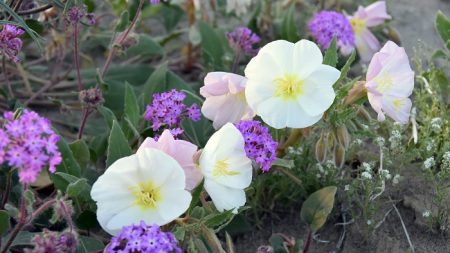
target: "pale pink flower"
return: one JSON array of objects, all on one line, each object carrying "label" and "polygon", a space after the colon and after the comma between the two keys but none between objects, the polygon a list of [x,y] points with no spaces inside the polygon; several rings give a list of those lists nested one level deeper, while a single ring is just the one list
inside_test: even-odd
[{"label": "pale pink flower", "polygon": [[182,140],[175,140],[170,131],[166,129],[158,139],[157,141],[152,138],[146,138],[139,148],[137,153],[141,152],[147,148],[153,148],[158,149],[164,152],[176,160],[184,170],[186,178],[186,190],[191,191],[200,183],[203,178],[202,174],[195,164],[194,160],[194,156],[197,151],[197,146],[189,142]]},{"label": "pale pink flower", "polygon": [[218,129],[227,123],[237,123],[241,120],[251,120],[255,115],[254,113],[248,105],[245,96],[245,88],[247,80],[245,77],[236,74],[223,72],[212,72],[207,74],[204,80],[204,85],[200,90],[201,95],[206,98],[201,110],[205,117],[213,121],[213,128]]},{"label": "pale pink flower", "polygon": [[371,105],[378,114],[378,120],[382,122],[385,118],[384,113],[399,123],[407,124],[409,117],[412,103],[408,97],[411,95],[414,87],[414,73],[411,68],[404,48],[397,46],[393,41],[388,41],[380,51],[374,55],[369,65],[366,80],[366,86],[368,93],[368,98]]},{"label": "pale pink flower", "polygon": [[355,15],[349,17],[353,30],[355,34],[355,44],[362,61],[369,62],[373,55],[379,50],[381,46],[379,41],[369,29],[371,27],[377,26],[381,24],[386,20],[391,19],[391,16],[387,14],[385,1],[378,1],[366,7],[359,6],[357,11],[353,14]]}]

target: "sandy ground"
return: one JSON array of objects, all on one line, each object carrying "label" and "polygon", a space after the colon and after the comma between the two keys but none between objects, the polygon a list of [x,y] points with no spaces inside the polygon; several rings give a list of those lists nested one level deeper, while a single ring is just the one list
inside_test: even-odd
[{"label": "sandy ground", "polygon": [[436,12],[440,10],[449,17],[450,15],[450,0],[387,0],[388,8],[389,12],[393,18],[392,24],[397,29],[400,34],[403,46],[405,47],[410,56],[413,52],[413,48],[418,46],[420,42],[424,43],[426,49],[431,50],[442,47],[442,43],[435,30],[434,23]]}]

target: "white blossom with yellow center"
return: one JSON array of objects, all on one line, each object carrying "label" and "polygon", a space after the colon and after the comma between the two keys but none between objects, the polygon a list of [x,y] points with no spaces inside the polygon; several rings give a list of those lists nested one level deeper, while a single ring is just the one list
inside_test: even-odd
[{"label": "white blossom with yellow center", "polygon": [[204,185],[205,189],[210,196],[217,210],[221,212],[228,210],[232,210],[236,213],[238,208],[245,204],[246,198],[244,189],[250,185],[252,178],[252,166],[251,161],[246,155],[244,147],[245,143],[242,135],[238,129],[231,123],[227,123],[211,137],[203,150],[199,160],[199,166],[205,178]]},{"label": "white blossom with yellow center", "polygon": [[113,163],[98,180],[94,183],[91,193],[92,198],[97,204],[97,219],[104,230],[113,235],[119,232],[123,226],[139,223],[142,220],[149,224],[163,225],[172,221],[184,213],[187,209],[191,201],[191,196],[189,192],[185,190],[185,175],[183,170],[176,160],[162,151],[152,148],[145,148],[139,153],[126,157],[120,159]]},{"label": "white blossom with yellow center", "polygon": [[312,125],[321,119],[324,113],[331,105],[336,97],[332,86],[339,79],[340,71],[333,67],[322,64],[323,56],[318,46],[309,40],[302,40],[294,44],[283,40],[279,40],[270,43],[263,47],[247,66],[244,73],[248,79],[245,93],[248,104],[268,125],[278,129],[287,127],[294,128],[304,128]]}]

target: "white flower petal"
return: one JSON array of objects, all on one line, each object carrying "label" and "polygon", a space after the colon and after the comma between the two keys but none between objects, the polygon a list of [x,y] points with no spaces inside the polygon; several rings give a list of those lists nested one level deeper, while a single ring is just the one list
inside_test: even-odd
[{"label": "white flower petal", "polygon": [[291,54],[291,58],[286,58],[286,60],[294,58],[292,64],[294,65],[291,67],[294,74],[298,74],[302,79],[306,78],[321,65],[323,61],[323,57],[319,47],[315,43],[304,39],[297,42],[294,46],[294,50],[289,52]]},{"label": "white flower petal", "polygon": [[139,224],[139,222],[143,220],[147,224],[156,224],[160,226],[164,225],[168,223],[168,221],[160,216],[156,209],[152,210],[143,209],[137,206],[133,206],[124,210],[111,218],[107,223],[105,227],[103,227],[106,231],[113,235],[117,234],[121,230],[123,226],[128,226],[132,224]]},{"label": "white flower petal", "polygon": [[165,188],[161,190],[161,194],[162,198],[158,204],[158,208],[160,216],[164,218],[164,220],[171,221],[177,218],[187,210],[191,202],[192,198],[191,194],[186,191],[182,190],[173,190],[169,187],[165,187]]},{"label": "white flower petal", "polygon": [[216,208],[220,212],[227,210],[235,210],[232,212],[237,213],[238,208],[245,205],[246,201],[245,191],[241,189],[236,189],[227,187],[217,183],[212,180],[205,179],[204,186],[206,190],[210,196]]}]

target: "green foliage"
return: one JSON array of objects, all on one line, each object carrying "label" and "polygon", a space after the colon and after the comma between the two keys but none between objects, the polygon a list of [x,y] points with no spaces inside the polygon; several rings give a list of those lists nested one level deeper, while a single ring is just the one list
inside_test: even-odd
[{"label": "green foliage", "polygon": [[[441,11],[438,11],[437,16],[436,14],[436,19],[435,24],[436,22],[436,28],[440,36],[444,42],[447,46],[450,40],[450,21],[448,17],[444,15]],[[450,48],[446,47],[449,49],[450,51]]]},{"label": "green foliage", "polygon": [[132,154],[132,151],[124,134],[120,126],[117,121],[114,121],[113,124],[110,134],[108,144],[107,154],[106,167],[108,167],[114,163],[117,160],[124,157],[128,156]]},{"label": "green foliage", "polygon": [[206,65],[210,65],[212,67],[217,71],[223,69],[223,57],[225,53],[224,42],[226,40],[223,35],[221,37],[218,32],[208,24],[202,21],[198,21],[198,28],[202,39],[201,44],[203,55]]},{"label": "green foliage", "polygon": [[130,121],[134,127],[138,127],[139,122],[141,117],[140,108],[138,103],[137,98],[133,89],[127,82],[125,85],[125,95],[124,102],[125,100],[124,111],[125,115]]},{"label": "green foliage", "polygon": [[7,232],[10,228],[10,217],[7,211],[3,210],[0,210],[0,236],[1,236]]},{"label": "green foliage", "polygon": [[315,192],[308,197],[302,206],[301,212],[301,216],[302,220],[306,222],[311,230],[315,232],[321,228],[325,223],[328,216],[331,212],[334,205],[335,195],[338,187],[333,186],[329,186]]},{"label": "green foliage", "polygon": [[62,137],[58,143],[58,148],[61,154],[62,158],[62,163],[57,166],[56,171],[66,173],[73,176],[78,177],[81,175],[81,169],[72,151],[69,146],[64,139]]},{"label": "green foliage", "polygon": [[324,56],[323,64],[328,65],[332,67],[335,67],[337,63],[338,59],[337,49],[336,44],[336,37],[334,37],[330,44],[330,45],[326,52]]},{"label": "green foliage", "polygon": [[82,171],[83,171],[87,168],[88,164],[90,161],[90,153],[89,148],[84,140],[77,140],[69,144],[69,146],[75,159],[79,165],[81,170]]},{"label": "green foliage", "polygon": [[300,39],[298,35],[298,29],[296,24],[295,13],[296,13],[295,8],[295,4],[291,4],[291,5],[287,11],[287,12],[283,17],[281,27],[281,38],[294,43],[298,41]]}]

